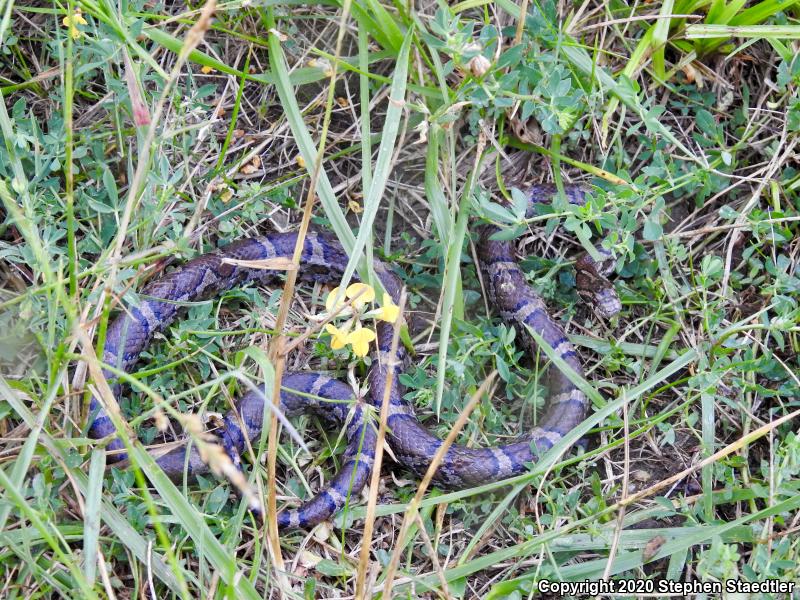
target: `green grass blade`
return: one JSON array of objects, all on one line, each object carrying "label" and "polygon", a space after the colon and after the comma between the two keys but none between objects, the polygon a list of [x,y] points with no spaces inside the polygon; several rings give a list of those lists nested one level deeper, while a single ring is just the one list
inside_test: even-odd
[{"label": "green grass blade", "polygon": [[[169,587],[175,593],[181,595],[182,589],[177,578],[159,555],[153,553],[149,542],[136,530],[129,523],[127,519],[111,502],[103,500],[101,510],[102,519],[110,528],[123,545],[143,564],[149,564],[155,576]],[[22,401],[17,398],[4,378],[0,374],[0,392],[16,413],[32,430],[37,426],[37,419]],[[51,454],[59,456],[62,463],[67,463],[68,453],[43,429],[38,439]],[[88,476],[79,469],[71,470],[71,476],[85,498],[88,494],[89,486]],[[195,581],[189,572],[184,571],[182,575],[185,580]]]},{"label": "green grass blade", "polygon": [[44,520],[38,512],[31,507],[20,488],[7,476],[4,470],[0,467],[0,490],[3,490],[3,497],[5,501],[15,506],[24,517],[28,519],[39,532],[44,540],[62,564],[68,569],[84,598],[98,598],[91,586],[87,581],[78,567],[71,549],[58,530],[48,521]]},{"label": "green grass blade", "polygon": [[192,505],[159,467],[151,455],[138,445],[133,447],[133,459],[144,471],[160,495],[163,501],[194,542],[201,557],[207,560],[219,574],[221,578],[235,593],[235,597],[256,600],[261,598],[251,581],[240,571],[236,555],[222,545],[208,527],[202,514]]},{"label": "green grass blade", "polygon": [[[702,450],[703,458],[707,458],[715,452],[716,415],[715,396],[710,390],[701,390],[700,395],[701,427]],[[703,504],[703,509],[706,517],[709,521],[713,520],[714,510],[713,502],[711,493],[714,487],[714,464],[704,465],[701,471],[701,485],[704,493]]]},{"label": "green grass blade", "polygon": [[[404,41],[404,36],[395,20],[377,0],[364,0],[364,3],[370,8],[375,20],[377,27],[383,34],[389,45],[389,48],[395,52],[402,52],[401,48]],[[354,2],[354,6],[359,4]]]},{"label": "green grass blade", "polygon": [[369,189],[364,200],[364,211],[357,238],[350,253],[348,263],[343,274],[341,286],[346,288],[362,256],[365,248],[372,235],[372,229],[391,169],[391,160],[396,148],[396,140],[405,100],[409,53],[414,31],[409,30],[401,46],[390,91],[386,116],[374,172]]},{"label": "green grass blade", "polygon": [[[707,542],[717,536],[722,536],[752,521],[757,521],[800,508],[800,496],[796,496],[757,512],[749,513],[738,519],[720,525],[710,526],[698,526],[691,528],[682,528],[682,532],[663,545],[650,560],[658,560],[690,547]],[[575,528],[582,526],[596,519],[598,515],[593,515],[555,530],[550,531],[515,546],[498,550],[444,572],[448,582],[491,567],[502,561],[519,560],[528,556],[542,545],[553,542]],[[562,568],[561,576],[578,579],[598,576],[609,560],[603,557],[588,567],[586,562]],[[631,570],[641,565],[642,559],[641,551],[618,556],[613,562],[611,575]],[[436,574],[414,580],[417,585],[432,586],[428,589],[434,589],[438,582]]]},{"label": "green grass blade", "polygon": [[[284,54],[279,41],[275,35],[269,35],[269,42],[270,52],[269,56],[272,73],[275,78],[275,86],[300,153],[310,174],[314,167],[316,161],[317,149],[306,126],[293,91],[293,87],[289,77]],[[352,253],[355,243],[355,238],[339,205],[323,166],[320,173],[317,188],[317,192],[324,210],[338,239],[348,254]]]},{"label": "green grass blade", "polygon": [[351,13],[358,23],[359,30],[367,32],[372,39],[375,40],[380,47],[394,54],[396,53],[396,48],[390,35],[386,32],[360,3],[354,2],[351,6]]},{"label": "green grass blade", "polygon": [[[199,50],[194,50],[188,54],[187,60],[203,67],[208,67],[227,74],[232,75],[238,78],[269,85],[277,84],[276,77],[271,73],[252,74],[232,67],[223,62],[212,57]],[[142,31],[151,41],[177,54],[181,51],[184,41],[158,28],[146,28]],[[293,71],[289,78],[290,86],[313,83],[326,78],[323,70],[316,67],[302,67]],[[270,39],[276,37],[270,34]]]},{"label": "green grass blade", "polygon": [[800,0],[765,0],[744,10],[737,15],[731,18],[729,24],[736,26],[744,26],[755,25],[780,12],[797,5]]},{"label": "green grass blade", "polygon": [[10,0],[4,0],[4,10],[2,14],[2,19],[0,19],[0,44],[5,40],[5,34],[11,22],[12,9],[14,5],[14,2]]},{"label": "green grass blade", "polygon": [[429,141],[426,153],[425,184],[425,191],[430,207],[433,222],[440,240],[445,249],[446,240],[450,239],[455,223],[453,218],[448,208],[448,203],[443,191],[439,177],[440,171],[440,144],[444,137],[444,131],[439,127],[434,125],[429,133]]},{"label": "green grass blade", "polygon": [[781,59],[787,63],[791,63],[795,55],[792,49],[785,44],[778,40],[774,38],[767,38],[766,40],[778,54],[781,58]]},{"label": "green grass blade", "polygon": [[766,0],[733,15],[726,11],[720,22],[708,22],[704,25],[689,25],[684,35],[689,39],[695,39],[697,51],[701,55],[711,53],[724,43],[731,37],[742,37],[752,39],[797,39],[796,34],[797,26],[787,25],[758,25],[777,13],[797,4],[798,0]]},{"label": "green grass blade", "polygon": [[[33,425],[14,463],[10,479],[15,486],[21,487],[29,470],[37,446],[40,433],[44,425],[45,419],[58,395],[58,386],[53,386],[49,391],[42,405],[40,415]],[[0,375],[0,397],[13,406],[12,402],[19,402],[14,391]],[[10,511],[10,505],[0,504],[0,531],[4,530]],[[63,369],[56,380],[64,376],[66,369]]]},{"label": "green grass blade", "polygon": [[674,4],[673,0],[667,0],[662,3],[659,13],[660,18],[656,20],[653,29],[651,45],[653,50],[653,64],[656,75],[663,81],[665,78],[665,62],[664,55],[670,27],[671,19],[667,17],[673,13]]},{"label": "green grass blade", "polygon": [[372,150],[370,116],[369,73],[369,39],[365,30],[359,28],[358,34],[359,80],[359,89],[360,111],[362,171],[362,189],[370,189],[372,178]]},{"label": "green grass blade", "polygon": [[[477,157],[476,164],[468,179],[459,204],[459,211],[452,237],[447,240],[448,244],[446,256],[439,342],[437,375],[434,408],[436,415],[440,413],[447,369],[448,342],[453,318],[457,292],[460,286],[460,271],[462,252],[466,236],[467,226],[471,212],[473,189],[482,157]],[[477,152],[482,152],[480,147]]]},{"label": "green grass blade", "polygon": [[725,0],[719,0],[719,2],[715,2],[711,10],[709,10],[706,20],[706,24],[726,24],[738,14],[746,3],[746,0],[734,0],[726,4]]},{"label": "green grass blade", "polygon": [[756,25],[744,26],[722,25],[688,25],[684,38],[693,40],[704,39],[719,39],[723,40],[733,37],[767,39],[800,39],[800,26],[786,25]]},{"label": "green grass blade", "polygon": [[104,450],[94,450],[91,455],[85,502],[83,551],[84,563],[83,567],[85,576],[90,585],[94,584],[96,576],[98,544],[100,528],[101,506],[104,472],[106,461],[106,454]]}]

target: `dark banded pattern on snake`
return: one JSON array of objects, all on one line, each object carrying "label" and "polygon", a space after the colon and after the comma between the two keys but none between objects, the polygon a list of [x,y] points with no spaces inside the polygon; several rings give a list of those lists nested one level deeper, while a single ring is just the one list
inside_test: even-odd
[{"label": "dark banded pattern on snake", "polygon": [[[146,286],[137,305],[130,307],[108,327],[103,361],[128,372],[155,335],[177,319],[182,304],[212,297],[223,291],[248,282],[267,283],[278,278],[281,272],[252,268],[235,263],[292,256],[296,238],[293,232],[240,240],[218,250],[196,258]],[[328,486],[299,508],[279,513],[280,527],[309,527],[328,518],[364,487],[373,465],[376,433],[365,406],[354,401],[350,386],[320,373],[300,372],[286,374],[282,381],[281,408],[288,416],[312,410],[331,422],[347,425],[347,444],[342,467]],[[462,488],[504,479],[525,472],[533,461],[584,419],[588,407],[586,398],[562,372],[550,368],[550,402],[537,427],[513,444],[484,448],[450,447],[433,480],[443,488]],[[528,284],[515,258],[512,242],[490,240],[497,227],[484,225],[479,230],[478,254],[494,306],[506,321],[535,330],[578,375],[582,375],[581,363],[560,325],[550,317],[542,300]],[[390,394],[387,440],[399,462],[419,475],[424,473],[442,442],[420,425],[395,376]],[[264,411],[263,394],[251,391],[238,401],[217,434],[227,452],[237,464],[246,447],[245,437],[252,440],[260,436]],[[346,267],[347,255],[332,235],[310,232],[305,238],[299,277],[310,281],[335,282]],[[369,374],[369,403],[379,408],[389,368],[401,371],[406,351],[401,347],[395,360],[389,360],[393,326],[380,322],[377,327],[378,360],[374,361]],[[194,445],[177,448],[155,460],[168,476],[177,480],[208,472]],[[604,316],[618,311],[619,302],[597,264],[590,257],[578,265],[595,286],[597,307]],[[92,397],[89,436],[99,438],[116,434],[112,423],[96,399]],[[398,302],[402,283],[386,264],[376,260],[373,269],[387,292]],[[529,215],[536,203],[551,201],[555,188],[544,185],[531,188]],[[579,188],[566,188],[569,202],[584,203],[584,192]],[[107,447],[118,450],[124,447],[120,439],[112,439]],[[532,350],[535,346],[532,336],[524,336]],[[115,384],[112,389],[118,397],[121,385]]]}]

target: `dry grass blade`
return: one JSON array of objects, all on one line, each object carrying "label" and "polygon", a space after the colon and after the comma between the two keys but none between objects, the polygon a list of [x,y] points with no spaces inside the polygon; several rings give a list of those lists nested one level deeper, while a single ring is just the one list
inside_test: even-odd
[{"label": "dry grass blade", "polygon": [[[208,555],[215,567],[225,573],[225,577],[229,584],[237,588],[242,597],[255,599],[255,590],[249,580],[239,577],[232,558],[225,550],[205,524],[201,524],[197,510],[192,506],[157,465],[150,454],[142,448],[135,436],[128,434],[120,437],[125,445],[140,485],[144,490],[151,511],[155,514],[155,506],[151,499],[143,477],[143,472],[147,472],[149,477],[173,512],[186,526],[191,528],[199,544],[205,547]],[[76,333],[81,345],[84,358],[87,363],[97,390],[96,397],[100,398],[118,432],[124,431],[129,426],[122,417],[112,391],[106,379],[89,337],[81,327],[76,327]],[[233,474],[229,467],[224,474],[235,482],[251,504],[256,500],[241,472]],[[167,543],[166,531],[156,523],[155,528],[162,544]],[[229,457],[225,455],[216,462],[210,460],[213,469],[221,464],[231,466]],[[172,552],[167,550],[168,561],[176,568],[176,559]],[[206,447],[222,454],[221,446],[213,444]],[[181,581],[185,589],[185,581]]]},{"label": "dry grass blade", "polygon": [[277,258],[254,260],[242,260],[227,258],[223,258],[221,262],[225,264],[229,264],[251,269],[276,270],[286,271],[297,270],[298,266],[292,260],[287,258],[277,257]]},{"label": "dry grass blade", "polygon": [[459,416],[452,428],[434,456],[417,490],[406,511],[389,564],[386,570],[385,580],[382,589],[383,597],[390,600],[392,596],[392,589],[397,568],[400,559],[400,555],[406,543],[406,538],[409,528],[416,518],[420,503],[434,475],[438,469],[445,455],[467,422],[472,412],[484,395],[491,387],[497,375],[497,371],[492,371],[477,390]]},{"label": "dry grass blade", "polygon": [[124,211],[120,223],[111,258],[112,271],[109,280],[111,286],[116,275],[116,271],[133,213],[139,201],[139,197],[142,192],[147,171],[150,167],[151,148],[155,141],[157,129],[172,88],[177,80],[188,56],[202,41],[205,33],[211,25],[212,17],[216,8],[216,0],[208,0],[204,5],[197,21],[188,31],[177,60],[174,64],[152,116],[147,132],[141,145],[136,169],[129,190]]},{"label": "dry grass blade", "polygon": [[[304,203],[303,214],[292,258],[293,269],[289,270],[276,320],[277,337],[271,346],[271,355],[275,370],[275,380],[272,398],[273,408],[280,404],[280,385],[284,370],[286,355],[284,329],[296,281],[297,273],[315,201],[317,187],[321,172],[333,104],[338,62],[350,9],[351,1],[345,0],[340,18],[335,57],[337,58],[331,71],[326,107],[319,144],[307,195]],[[276,415],[273,411],[269,429],[267,516],[267,532],[274,562],[280,576],[282,587],[288,589],[288,582],[282,574],[283,568],[277,524],[276,489],[276,468],[278,421]]]},{"label": "dry grass blade", "polygon": [[[624,402],[622,407],[623,413],[624,435],[624,473],[622,485],[622,499],[624,500],[628,494],[628,490],[630,470],[630,451],[629,432],[628,403]],[[617,552],[618,547],[621,534],[624,527],[625,507],[623,504],[618,513],[612,543],[609,552],[608,562],[603,574],[603,580],[608,580],[612,565]]]},{"label": "dry grass blade", "polygon": [[475,150],[473,165],[459,204],[459,210],[452,236],[447,241],[448,245],[445,266],[444,283],[441,298],[441,315],[439,347],[439,361],[440,367],[437,374],[435,405],[435,409],[438,415],[440,410],[445,384],[445,378],[449,339],[456,303],[456,293],[459,287],[460,281],[461,256],[473,202],[474,187],[479,176],[487,140],[485,134],[481,130]]},{"label": "dry grass blade", "polygon": [[[104,500],[101,507],[102,519],[109,526],[111,530],[123,543],[128,550],[141,561],[150,560],[154,571],[160,580],[166,584],[176,594],[185,595],[184,578],[173,573],[160,557],[148,558],[147,543],[141,534],[137,532],[111,502]],[[23,402],[18,399],[6,380],[0,374],[0,394],[31,429],[35,430],[39,421]],[[42,431],[37,437],[52,456],[57,457],[62,464],[66,463],[67,453],[46,431]],[[89,483],[88,478],[82,471],[77,471],[73,475],[81,491],[85,497],[89,495]]]},{"label": "dry grass blade", "polygon": [[665,479],[622,500],[609,508],[618,509],[636,503],[677,482],[708,465],[710,465],[750,444],[773,431],[781,425],[790,421],[800,416],[800,408],[758,428],[695,464]]},{"label": "dry grass blade", "polygon": [[373,466],[371,475],[369,496],[359,559],[355,590],[355,597],[359,600],[367,597],[365,588],[375,517],[375,513],[387,423],[392,388],[395,384],[394,377],[397,352],[407,296],[403,289],[399,302],[399,315],[394,324],[391,346],[388,360],[395,363],[386,365],[389,369],[386,378],[383,392]]}]

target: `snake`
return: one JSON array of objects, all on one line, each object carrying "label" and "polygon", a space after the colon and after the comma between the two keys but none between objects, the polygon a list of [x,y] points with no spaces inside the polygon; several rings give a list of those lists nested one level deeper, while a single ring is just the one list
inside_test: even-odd
[{"label": "snake", "polygon": [[[400,377],[408,357],[401,343],[392,354],[393,324],[379,321],[376,326],[377,356],[369,368],[366,399],[356,398],[350,385],[322,372],[288,371],[281,378],[280,409],[287,418],[302,413],[315,413],[324,421],[342,427],[347,441],[339,471],[318,493],[298,507],[284,509],[277,514],[278,528],[309,528],[332,517],[363,489],[372,473],[378,436],[374,408],[379,410],[388,385],[387,442],[397,462],[415,474],[423,477],[443,442],[420,423],[411,404],[405,399]],[[457,490],[499,481],[527,472],[537,459],[585,419],[590,403],[573,381],[584,376],[581,362],[562,325],[549,314],[545,302],[528,282],[517,260],[513,242],[496,236],[502,227],[488,222],[477,225],[477,254],[491,305],[504,319],[525,334],[530,327],[573,372],[573,377],[551,365],[548,371],[549,402],[537,424],[512,443],[480,448],[450,445],[432,477],[433,484],[444,490]],[[102,356],[112,393],[119,399],[124,385],[114,370],[131,371],[155,336],[175,321],[190,303],[210,299],[229,289],[251,283],[266,285],[280,279],[284,271],[259,267],[254,261],[292,258],[298,238],[297,232],[280,232],[242,239],[194,258],[147,284],[134,301],[112,320],[107,329]],[[213,435],[238,467],[249,441],[259,440],[264,424],[266,395],[256,388],[237,399]],[[325,231],[307,231],[304,237],[298,279],[325,284],[337,283],[348,263],[348,255],[333,234]],[[598,248],[600,261],[586,254],[576,262],[576,280],[583,291],[592,293],[594,309],[603,317],[613,316],[622,308],[613,286],[605,277],[615,266],[608,252]],[[159,455],[150,450],[158,466],[174,481],[193,479],[210,471],[196,444],[184,444]],[[108,463],[126,460],[124,444],[102,401],[94,394],[89,402],[88,435],[93,439],[107,438]],[[391,265],[375,258],[372,267],[384,290],[398,303],[403,284]],[[557,192],[553,185],[541,184],[529,187],[526,219],[536,215],[536,205],[551,203]],[[563,193],[570,204],[584,205],[587,191],[581,186],[564,186]],[[537,348],[535,338],[528,333],[522,337],[532,354]]]}]

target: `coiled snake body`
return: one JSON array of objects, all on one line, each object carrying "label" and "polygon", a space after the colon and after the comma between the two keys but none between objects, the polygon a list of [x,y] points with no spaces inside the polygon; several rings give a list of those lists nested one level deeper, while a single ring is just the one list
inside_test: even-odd
[{"label": "coiled snake body", "polygon": [[[109,327],[104,348],[104,361],[128,372],[157,332],[164,329],[178,316],[182,303],[206,299],[245,282],[265,283],[277,278],[281,272],[241,266],[250,261],[292,256],[298,234],[282,233],[241,240],[192,260],[144,287],[139,303],[117,317]],[[351,386],[321,373],[295,372],[285,374],[282,380],[281,407],[287,417],[304,411],[315,411],[326,420],[346,425],[347,446],[341,469],[324,490],[298,508],[279,512],[279,527],[309,527],[329,518],[365,486],[373,465],[376,432],[364,406],[354,402]],[[550,402],[538,425],[513,444],[484,448],[450,447],[436,473],[433,482],[442,488],[459,489],[501,480],[525,472],[538,455],[547,450],[584,419],[588,406],[587,399],[563,372],[550,369]],[[570,368],[582,376],[581,363],[560,325],[549,316],[543,301],[528,284],[514,257],[512,243],[490,239],[497,227],[483,224],[479,233],[478,254],[494,306],[507,321],[534,330]],[[385,360],[391,351],[392,325],[380,322],[377,327],[377,344],[382,359],[373,361],[369,377],[369,402],[379,409],[390,367],[396,369],[390,392],[387,440],[399,462],[419,475],[424,474],[442,441],[424,429],[403,396],[398,377],[405,354],[401,345],[396,360]],[[261,434],[265,396],[255,391],[244,395],[236,404],[236,410],[227,414],[218,436],[227,453],[238,463],[238,455],[246,450],[246,438],[253,440]],[[333,236],[312,232],[306,235],[299,278],[327,282],[337,281],[347,264],[347,255]],[[619,301],[598,264],[586,256],[579,261],[578,277],[593,287],[596,309],[605,316],[619,311]],[[209,471],[194,444],[176,448],[155,460],[172,479],[195,476]],[[91,398],[89,435],[95,439],[116,434],[113,424],[96,398]],[[398,302],[402,284],[386,264],[376,260],[373,269],[387,292]],[[533,215],[533,204],[551,201],[555,188],[542,184],[531,189],[529,213]],[[566,194],[570,203],[583,204],[585,195],[580,188],[567,187]],[[121,450],[122,440],[114,438],[107,447]],[[532,336],[525,336],[530,348],[536,348]],[[117,382],[112,389],[118,397],[121,386]],[[112,381],[115,375],[106,370],[105,376]],[[121,452],[113,460],[125,458]]]}]

